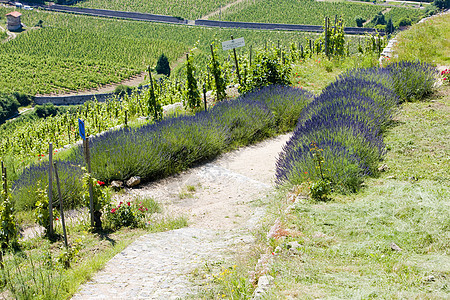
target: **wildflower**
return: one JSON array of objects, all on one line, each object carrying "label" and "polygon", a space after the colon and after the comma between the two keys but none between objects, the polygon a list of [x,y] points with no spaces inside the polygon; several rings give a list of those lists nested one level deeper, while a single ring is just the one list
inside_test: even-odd
[{"label": "wildflower", "polygon": [[303,173],[308,174],[308,172],[306,171]]},{"label": "wildflower", "polygon": [[102,186],[105,185],[105,182],[101,181],[97,181],[98,185]]},{"label": "wildflower", "polygon": [[112,208],[111,211],[112,215],[113,214],[116,212],[116,208]]},{"label": "wildflower", "polygon": [[129,202],[126,203],[128,204],[126,205],[131,206],[131,203]]}]

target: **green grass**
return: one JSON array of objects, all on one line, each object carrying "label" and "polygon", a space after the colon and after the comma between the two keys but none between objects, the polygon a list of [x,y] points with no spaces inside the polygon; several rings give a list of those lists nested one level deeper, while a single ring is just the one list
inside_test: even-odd
[{"label": "green grass", "polygon": [[446,65],[450,65],[450,15],[449,13],[432,18],[423,23],[412,26],[409,30],[399,33],[398,38],[398,42],[394,48],[398,56],[398,60],[419,60],[433,64]]},{"label": "green grass", "polygon": [[323,88],[335,81],[336,77],[344,71],[348,69],[357,68],[372,67],[376,65],[378,61],[375,54],[364,54],[366,55],[356,54],[349,57],[328,59],[321,55],[303,59],[301,62],[294,65],[291,74],[291,81],[293,86],[302,88],[319,95]]}]

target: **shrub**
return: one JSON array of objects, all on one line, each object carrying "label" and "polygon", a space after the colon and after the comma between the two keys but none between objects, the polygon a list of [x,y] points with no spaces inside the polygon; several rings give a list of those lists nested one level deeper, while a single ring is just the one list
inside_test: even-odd
[{"label": "shrub", "polygon": [[386,24],[385,17],[382,13],[383,12],[380,12],[376,14],[372,21],[374,25],[374,26],[379,25],[384,25]]},{"label": "shrub", "polygon": [[272,85],[290,85],[290,79],[291,67],[290,63],[283,63],[275,49],[271,51],[264,51],[256,53],[254,62],[249,70],[249,74],[246,78],[246,80],[240,88],[240,93],[245,93],[257,88]]},{"label": "shrub", "polygon": [[398,27],[407,26],[411,26],[412,22],[410,18],[406,17],[403,17],[399,20],[397,28]]},{"label": "shrub", "polygon": [[361,16],[357,16],[355,19],[355,20],[357,27],[363,27],[364,22],[366,22],[366,19],[362,18]]},{"label": "shrub", "polygon": [[[40,199],[36,192],[40,187],[48,185],[48,161],[43,163],[34,164],[24,169],[19,178],[13,182],[11,196],[16,210],[30,210],[34,208],[36,204]],[[61,190],[63,201],[63,208],[68,209],[79,207],[82,203],[82,192],[83,192],[81,179],[83,172],[78,166],[83,163],[80,159],[77,161],[58,161],[58,169],[61,186]],[[52,193],[53,195],[53,199],[59,199],[56,187],[54,183]]]},{"label": "shrub", "polygon": [[382,68],[377,67],[371,68],[356,69],[350,70],[339,76],[340,79],[351,76],[377,82],[389,89],[393,90],[399,97],[400,102],[404,101],[419,100],[432,92],[432,89],[438,73],[434,67],[426,63],[416,62],[401,61]]},{"label": "shrub", "polygon": [[170,76],[171,71],[170,69],[170,65],[168,59],[165,55],[163,52],[158,59],[155,70],[156,70],[157,74],[163,74],[167,76]]},{"label": "shrub", "polygon": [[[353,192],[358,190],[366,174],[358,158],[354,155],[350,154],[348,150],[342,145],[331,138],[327,140],[317,144],[323,151],[323,156],[324,160],[323,167],[326,171],[331,182],[331,186],[337,191],[344,192]],[[316,167],[313,156],[310,150],[310,144],[302,144],[297,147],[297,143],[295,139],[291,139],[286,145],[277,162],[276,176],[278,184],[288,183],[294,185],[307,181],[316,182],[323,179],[316,173]]]},{"label": "shrub", "polygon": [[432,93],[433,86],[438,73],[436,68],[426,63],[403,61],[386,66],[386,68],[391,74],[395,91],[403,101],[409,101],[420,100]]},{"label": "shrub", "polygon": [[[434,68],[428,65],[417,62],[400,62],[381,68],[356,69],[348,71],[339,77],[337,81],[324,89],[321,95],[315,98],[302,112],[293,135],[284,148],[277,162],[277,169],[276,174],[278,183],[300,184],[304,182],[313,182],[316,192],[316,198],[324,198],[320,195],[326,195],[328,179],[335,190],[346,192],[357,191],[365,175],[372,175],[377,172],[377,166],[385,151],[381,133],[392,116],[393,110],[399,99],[406,100],[419,99],[430,92],[435,79],[436,72]],[[323,167],[327,175],[326,179],[321,171],[318,175],[316,159],[310,148],[311,143],[320,147],[323,159]]]},{"label": "shrub", "polygon": [[57,115],[58,113],[58,108],[52,103],[46,103],[44,104],[35,106],[35,114],[40,118],[46,118],[52,116],[52,117]]},{"label": "shrub", "polygon": [[273,114],[278,132],[285,132],[294,129],[297,123],[298,118],[305,106],[313,100],[313,94],[305,90],[288,86],[276,85],[268,85],[270,86],[260,88],[248,93],[244,96],[245,98],[257,100],[265,103]]},{"label": "shrub", "polygon": [[19,103],[16,99],[15,97],[6,94],[0,93],[0,123],[4,122],[9,118],[17,114],[18,112]]},{"label": "shrub", "polygon": [[106,187],[102,187],[106,183],[93,178],[91,174],[86,172],[83,176],[83,202],[84,206],[90,208],[90,203],[91,197],[90,188],[91,190],[90,184],[92,187],[92,198],[93,208],[92,206],[94,216],[93,218],[96,229],[102,227],[101,217],[103,208],[109,204],[111,200],[111,195],[110,190]]},{"label": "shrub", "polygon": [[450,0],[434,0],[433,5],[438,8],[441,9],[446,9],[450,8]]},{"label": "shrub", "polygon": [[121,84],[117,86],[116,87],[114,90],[114,94],[121,98],[122,97],[124,97],[126,95],[131,95],[133,88],[129,86]]},{"label": "shrub", "polygon": [[138,204],[130,201],[125,203],[121,202],[116,206],[110,204],[107,209],[105,215],[105,226],[110,228],[114,230],[120,229],[122,227],[131,227],[129,228],[143,227],[145,223],[144,224],[144,219],[147,212],[148,212],[148,208],[141,204]]},{"label": "shrub", "polygon": [[27,106],[33,103],[33,98],[31,95],[23,94],[25,93],[14,92],[12,95],[15,97],[18,102],[19,102],[20,106]]}]

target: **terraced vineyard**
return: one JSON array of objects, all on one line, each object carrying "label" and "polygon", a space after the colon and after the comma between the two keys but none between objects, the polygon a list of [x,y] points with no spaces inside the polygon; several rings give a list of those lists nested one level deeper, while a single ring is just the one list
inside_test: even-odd
[{"label": "terraced vineyard", "polygon": [[[209,53],[209,45],[213,40],[221,41],[230,39],[230,35],[245,38],[246,45],[263,45],[269,40],[281,42],[286,45],[292,42],[304,42],[308,34],[292,32],[276,32],[230,29],[217,30],[199,27],[177,26],[143,22],[98,18],[41,11],[23,11],[22,22],[26,24],[28,29],[9,42],[0,44],[0,92],[22,92],[33,95],[78,90],[95,87],[102,84],[119,81],[146,70],[148,65],[154,66],[160,54],[164,52],[170,62],[174,62],[195,45],[206,54]],[[39,20],[43,21],[43,28],[32,28]],[[0,15],[6,14],[8,10],[0,7]]]},{"label": "terraced vineyard", "polygon": [[390,18],[392,19],[395,26],[397,26],[399,21],[403,18],[409,18],[413,24],[417,22],[423,17],[423,13],[421,10],[410,8],[401,8],[395,7],[385,13],[385,17],[386,21]]},{"label": "terraced vineyard", "polygon": [[83,7],[127,11],[131,11],[155,14],[169,15],[174,16],[181,17],[185,19],[197,19],[209,13],[217,10],[221,7],[229,3],[234,2],[234,0],[219,0],[215,1],[211,0],[186,0],[166,1],[162,0],[150,1],[138,1],[134,0],[116,1],[94,0],[80,1],[76,6]]},{"label": "terraced vineyard", "polygon": [[[210,18],[217,20],[220,19],[227,21],[254,22],[273,23],[303,24],[314,25],[322,25],[324,17],[342,16],[345,26],[356,27],[355,17],[359,16],[367,20],[371,20],[377,13],[382,12],[385,8],[381,6],[376,6],[370,3],[326,2],[320,2],[312,0],[293,1],[287,0],[273,0],[261,1],[244,1],[223,12],[221,16],[216,15]],[[392,16],[394,23],[400,18],[409,13],[421,15],[418,10],[403,8],[395,8],[395,12]]]}]

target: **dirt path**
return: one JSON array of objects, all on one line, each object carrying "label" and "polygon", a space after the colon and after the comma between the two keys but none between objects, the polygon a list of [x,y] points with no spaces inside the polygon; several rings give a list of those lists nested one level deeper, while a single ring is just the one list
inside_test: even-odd
[{"label": "dirt path", "polygon": [[95,275],[91,281],[83,285],[73,299],[176,299],[197,293],[199,282],[194,283],[192,273],[206,265],[222,261],[239,251],[244,251],[254,239],[251,233],[264,213],[264,205],[266,197],[273,189],[276,158],[290,135],[283,135],[276,138],[226,154],[214,161],[175,176],[134,189],[126,191],[126,196],[151,196],[164,205],[166,215],[184,215],[188,217],[190,225],[185,228],[142,236],[110,261],[104,269]]},{"label": "dirt path", "polygon": [[12,32],[8,31],[4,28],[1,26],[0,25],[0,30],[7,33],[8,37],[4,40],[3,39],[2,43],[5,43],[15,38],[16,38],[16,34]]},{"label": "dirt path", "polygon": [[[117,83],[112,83],[104,85],[98,87],[80,91],[76,91],[59,94],[57,96],[87,95],[106,93],[110,93],[114,91],[117,86],[122,84],[127,86],[136,87],[140,84],[144,82],[148,77],[148,73],[149,72],[145,71],[136,75]],[[185,54],[184,54],[179,58],[172,64],[171,69],[173,69],[185,61]],[[55,94],[51,94],[51,96],[55,96]]]}]

